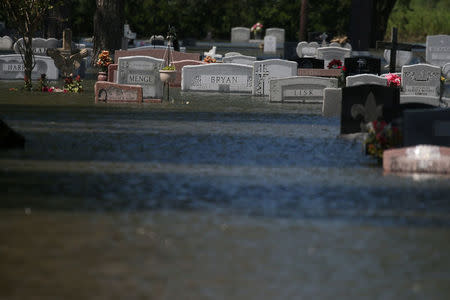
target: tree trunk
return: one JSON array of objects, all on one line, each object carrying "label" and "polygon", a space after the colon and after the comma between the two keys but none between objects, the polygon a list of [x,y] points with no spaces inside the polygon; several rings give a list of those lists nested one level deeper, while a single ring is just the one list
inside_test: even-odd
[{"label": "tree trunk", "polygon": [[307,14],[308,1],[306,0],[302,0],[301,5],[300,27],[299,38],[300,41],[306,41],[307,39],[306,26],[307,28],[307,18],[308,12]]},{"label": "tree trunk", "polygon": [[376,46],[376,41],[383,41],[387,28],[388,20],[392,10],[396,4],[397,0],[374,0],[374,10],[375,12],[372,16],[372,30],[373,34],[371,36],[370,47],[373,48]]},{"label": "tree trunk", "polygon": [[[102,50],[107,50],[111,53],[121,48],[123,35],[124,17],[124,0],[96,0],[97,8],[94,17],[94,57],[96,58]],[[96,59],[93,59],[94,64]]]},{"label": "tree trunk", "polygon": [[32,71],[34,68],[34,56],[32,46],[32,37],[31,35],[29,36],[24,36],[23,39],[23,43],[24,47],[21,50],[22,59],[24,63],[24,77],[25,89],[29,91],[30,91],[32,87],[31,80]]}]

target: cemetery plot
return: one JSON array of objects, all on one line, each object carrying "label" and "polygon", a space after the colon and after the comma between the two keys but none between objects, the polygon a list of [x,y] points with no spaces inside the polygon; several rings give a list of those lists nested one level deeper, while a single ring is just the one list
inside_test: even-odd
[{"label": "cemetery plot", "polygon": [[159,72],[164,62],[164,60],[146,56],[132,56],[130,57],[120,57],[118,65],[118,83],[121,84],[140,85],[143,89],[143,98],[162,98],[163,94],[163,86],[159,76]]},{"label": "cemetery plot", "polygon": [[143,102],[143,91],[142,86],[136,85],[126,85],[103,81],[97,81],[94,88],[95,92],[95,103],[104,102],[111,102],[134,103],[139,103]]},{"label": "cemetery plot", "polygon": [[387,79],[384,77],[379,76],[371,74],[362,74],[358,75],[350,76],[346,77],[346,86],[353,86],[367,84],[373,84],[383,86],[387,86]]},{"label": "cemetery plot", "polygon": [[333,87],[337,88],[338,84],[338,80],[334,78],[327,78],[304,76],[293,76],[295,77],[282,78],[270,80],[270,102],[318,103],[322,103],[323,99],[323,90],[328,87]]},{"label": "cemetery plot", "polygon": [[[9,55],[0,55],[0,79],[24,79],[24,72],[25,68],[20,54],[11,54]],[[36,64],[32,72],[32,79],[36,79],[40,78],[41,74],[46,74],[48,80],[57,80],[59,72],[54,63],[53,59],[49,57],[45,56],[40,56],[36,55],[35,60]]]},{"label": "cemetery plot", "polygon": [[366,131],[365,127],[367,123],[377,120],[383,120],[389,123],[396,117],[398,117],[400,110],[400,90],[396,88],[374,85],[358,85],[360,86],[348,87],[342,89],[341,125],[340,130],[341,135]]},{"label": "cemetery plot", "polygon": [[253,84],[252,80],[253,74],[253,67],[251,66],[236,64],[220,63],[222,64],[209,64],[194,66],[185,66],[182,70],[182,82],[181,87],[182,91],[208,91],[227,92],[250,93],[252,92]]},{"label": "cemetery plot", "polygon": [[450,61],[450,35],[436,35],[434,36],[427,36],[426,45],[426,61],[430,64],[438,66],[443,66]]},{"label": "cemetery plot", "polygon": [[416,64],[418,65],[404,66],[402,69],[402,94],[401,103],[421,103],[439,106],[440,98],[440,87],[441,83],[440,80],[441,72],[440,67],[424,64]]},{"label": "cemetery plot", "polygon": [[255,62],[253,68],[253,94],[261,96],[264,95],[269,95],[270,85],[269,81],[276,78],[289,77],[295,76],[297,72],[297,63],[295,62],[278,59],[269,59],[267,60],[259,61]]}]

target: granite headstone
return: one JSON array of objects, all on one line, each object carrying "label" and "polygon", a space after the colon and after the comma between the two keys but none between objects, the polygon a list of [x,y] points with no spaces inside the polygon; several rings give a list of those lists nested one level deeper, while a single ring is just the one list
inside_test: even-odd
[{"label": "granite headstone", "polygon": [[305,76],[295,76],[291,77],[274,79],[270,80],[270,94],[269,96],[270,102],[279,102],[286,103],[290,102],[297,103],[323,103],[323,92],[325,88],[330,87],[338,88],[338,80],[334,78],[328,78]]},{"label": "granite headstone", "polygon": [[269,95],[270,86],[269,82],[271,79],[296,76],[297,74],[297,66],[296,62],[278,59],[267,59],[269,60],[257,61],[254,63],[253,76],[253,94],[258,96]]}]

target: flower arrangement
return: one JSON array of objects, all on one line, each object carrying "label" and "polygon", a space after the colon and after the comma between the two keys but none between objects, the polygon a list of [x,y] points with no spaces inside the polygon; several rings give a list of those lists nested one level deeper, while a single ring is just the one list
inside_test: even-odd
[{"label": "flower arrangement", "polygon": [[74,80],[72,77],[72,75],[68,76],[69,77],[64,78],[65,83],[64,86],[64,90],[66,90],[69,92],[78,93],[83,91],[82,81],[80,75],[77,75]]},{"label": "flower arrangement", "polygon": [[166,70],[175,71],[176,69],[174,65],[172,64],[169,65],[164,67],[163,66],[162,70]]},{"label": "flower arrangement", "polygon": [[345,86],[345,74],[346,70],[347,70],[345,66],[343,66],[342,61],[337,59],[334,59],[330,61],[327,67],[329,69],[339,69],[341,70],[341,74],[338,78],[339,84],[340,87]]},{"label": "flower arrangement", "polygon": [[49,83],[46,77],[46,74],[44,73],[42,74],[41,74],[38,85],[37,91],[48,92],[49,87]]},{"label": "flower arrangement", "polygon": [[108,68],[109,65],[112,64],[113,61],[111,57],[110,56],[109,51],[105,50],[104,50],[98,55],[98,59],[96,63],[96,66],[100,68],[103,72],[107,72]]},{"label": "flower arrangement", "polygon": [[207,63],[216,63],[216,59],[211,57],[212,56],[206,56],[203,61]]},{"label": "flower arrangement", "polygon": [[366,149],[366,153],[380,160],[383,158],[383,151],[392,148],[401,146],[401,133],[398,128],[386,123],[385,121],[373,121],[366,125],[368,132],[367,138],[365,139],[364,144]]},{"label": "flower arrangement", "polygon": [[251,28],[251,32],[256,33],[261,31],[263,27],[263,25],[259,22],[255,23]]},{"label": "flower arrangement", "polygon": [[388,86],[393,87],[400,87],[401,85],[401,76],[400,76],[396,74],[388,73],[390,74],[386,75],[387,83]]}]

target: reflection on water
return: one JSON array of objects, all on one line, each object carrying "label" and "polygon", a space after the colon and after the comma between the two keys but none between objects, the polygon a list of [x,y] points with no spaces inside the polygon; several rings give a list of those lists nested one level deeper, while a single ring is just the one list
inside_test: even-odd
[{"label": "reflection on water", "polygon": [[[337,138],[340,120],[322,118],[320,105],[284,105],[268,103],[268,99],[244,95],[180,94],[179,90],[170,90],[175,100],[161,104],[127,105],[94,104],[89,81],[86,95],[37,95],[0,93],[0,116],[27,138],[26,150],[0,151],[0,299],[374,299],[447,299],[450,292],[449,226],[450,222],[449,183],[446,177],[386,174],[369,158],[361,154],[361,142]],[[0,84],[1,91],[8,85]]]}]

